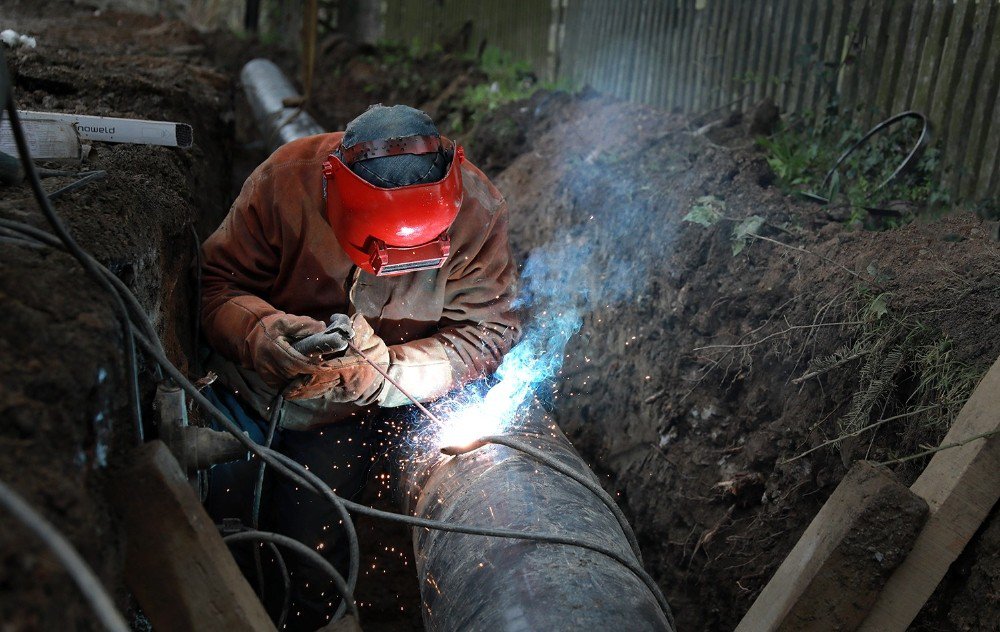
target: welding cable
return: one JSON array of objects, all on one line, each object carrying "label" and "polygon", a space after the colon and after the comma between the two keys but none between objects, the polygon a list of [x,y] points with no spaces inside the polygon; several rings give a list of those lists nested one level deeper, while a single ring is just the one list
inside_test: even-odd
[{"label": "welding cable", "polygon": [[[673,616],[668,603],[654,580],[638,564],[612,549],[577,538],[562,535],[526,532],[509,529],[499,529],[465,525],[434,520],[379,510],[344,499],[336,495],[321,479],[288,456],[261,446],[244,434],[191,384],[175,366],[167,362],[164,366],[165,371],[207,411],[251,451],[281,473],[306,489],[310,489],[333,502],[338,508],[342,507],[359,514],[419,527],[482,536],[515,539],[572,546],[591,550],[604,555],[618,562],[638,577],[652,593],[672,626]],[[151,351],[152,347],[141,335],[137,335],[138,343]],[[345,525],[351,521],[349,515],[345,520]],[[345,606],[343,602],[338,612]],[[355,558],[352,554],[352,565]]]},{"label": "welding cable", "polygon": [[297,540],[277,533],[254,530],[248,530],[222,537],[226,543],[249,542],[271,542],[277,545],[285,547],[307,559],[330,577],[342,599],[342,603],[347,603],[347,611],[360,621],[359,613],[352,593],[343,577],[329,562],[313,549]]},{"label": "welding cable", "polygon": [[[166,373],[207,413],[251,452],[260,458],[277,471],[305,489],[310,489],[334,505],[341,517],[341,521],[348,539],[350,565],[347,584],[353,594],[359,572],[360,554],[357,532],[347,508],[346,501],[338,496],[326,485],[302,465],[294,461],[292,466],[286,467],[277,457],[285,457],[272,449],[265,448],[245,434],[223,413],[206,398],[168,358],[153,345],[143,334],[136,332],[136,340],[156,362],[160,363]],[[347,606],[343,600],[333,619],[337,619]]]},{"label": "welding cable", "polygon": [[[134,325],[137,321],[143,328],[146,335],[156,343],[161,352],[163,351],[162,344],[144,310],[130,290],[120,279],[88,253],[84,253],[118,291],[119,295],[125,302],[131,314],[131,321]],[[39,244],[63,251],[67,250],[64,243],[51,233],[21,222],[0,218],[0,227],[23,235],[34,240]]]},{"label": "welding cable", "polygon": [[41,540],[49,548],[77,585],[105,629],[115,632],[129,632],[130,628],[97,577],[75,549],[57,529],[34,509],[19,495],[4,483],[0,481],[0,504]]},{"label": "welding cable", "polygon": [[128,373],[130,394],[129,403],[135,427],[137,443],[141,445],[144,441],[137,361],[134,339],[125,304],[112,285],[95,265],[90,256],[80,247],[59,218],[43,188],[31,156],[26,137],[12,95],[8,95],[6,107],[11,128],[14,135],[19,155],[37,202],[43,214],[52,226],[56,235],[64,244],[69,253],[77,259],[92,278],[112,295],[115,309],[122,326]]},{"label": "welding cable", "polygon": [[[356,532],[347,510],[360,514],[420,527],[483,536],[525,540],[585,548],[605,555],[625,566],[649,588],[672,625],[673,618],[669,606],[655,582],[643,569],[614,551],[579,539],[566,536],[467,526],[378,510],[340,498],[315,475],[293,460],[280,453],[262,447],[244,434],[220,411],[168,360],[163,352],[141,332],[136,332],[136,340],[162,367],[166,373],[198,403],[203,409],[253,453],[281,474],[303,487],[311,490],[333,503],[341,511],[342,521],[348,534],[352,570],[348,579],[349,586],[355,586],[359,556]],[[343,601],[333,619],[339,618],[339,613],[346,607]]]},{"label": "welding cable", "polygon": [[440,448],[443,454],[454,456],[464,455],[490,444],[504,446],[524,454],[538,461],[548,467],[572,479],[593,493],[612,512],[635,555],[639,563],[642,564],[642,557],[637,539],[623,512],[611,496],[600,486],[545,452],[516,437],[508,435],[492,435],[483,437],[466,446],[450,446]]},{"label": "welding cable", "polygon": [[277,546],[272,542],[266,542],[271,550],[277,564],[282,577],[284,594],[282,608],[276,626],[277,630],[283,630],[286,623],[291,601],[291,577],[284,559]]},{"label": "welding cable", "polygon": [[[134,330],[118,287],[104,275],[89,255],[80,248],[62,223],[45,194],[33,165],[13,99],[8,97],[7,110],[22,161],[28,164],[27,171],[39,206],[65,247],[81,264],[88,273],[111,294],[124,325],[127,355],[131,357],[130,366],[132,396],[130,400],[138,436],[142,442],[141,410],[139,406],[138,372],[134,365],[134,351],[136,342],[208,413],[251,451],[282,474],[333,503],[339,512],[349,541],[351,567],[346,585],[351,595],[356,584],[360,556],[356,533],[348,510],[364,515],[421,527],[481,536],[517,539],[579,547],[601,553],[617,561],[638,576],[654,594],[668,619],[673,621],[670,608],[655,582],[642,568],[618,553],[605,547],[578,539],[559,535],[522,532],[514,530],[482,528],[444,522],[378,510],[340,498],[314,474],[284,455],[259,445],[240,431],[238,427],[211,403],[202,394],[167,357],[157,336]],[[356,606],[343,599],[337,613]],[[147,315],[140,313],[137,317],[151,328]],[[418,403],[418,407],[432,418],[437,418]],[[377,370],[381,368],[369,360]],[[132,294],[127,288],[123,288],[127,294]]]},{"label": "welding cable", "polygon": [[53,200],[65,194],[80,188],[92,182],[106,178],[108,172],[101,170],[90,172],[77,180],[46,195],[49,200]]},{"label": "welding cable", "polygon": [[[293,387],[293,383],[289,383],[284,389],[275,396],[271,404],[269,426],[265,440],[264,447],[271,448],[278,423],[283,413],[284,400],[286,395]],[[262,459],[259,465],[253,494],[251,518],[251,527],[255,530],[259,528],[259,517],[264,477],[267,464]],[[258,588],[261,601],[264,602],[264,586],[263,569],[259,549],[254,549],[254,556],[255,566],[258,579]]]}]

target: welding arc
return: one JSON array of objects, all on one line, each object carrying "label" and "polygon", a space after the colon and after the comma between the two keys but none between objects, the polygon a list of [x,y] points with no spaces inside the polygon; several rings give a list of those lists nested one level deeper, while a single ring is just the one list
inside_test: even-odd
[{"label": "welding arc", "polygon": [[500,445],[523,453],[540,462],[546,466],[572,479],[593,493],[614,515],[640,565],[642,561],[641,552],[635,535],[624,514],[611,496],[599,485],[588,479],[545,452],[516,437],[508,435],[492,435],[483,437],[466,446],[451,446],[440,448],[443,454],[457,456],[469,453],[489,444]]},{"label": "welding arc", "polygon": [[[254,530],[249,530],[228,535],[222,539],[227,543],[263,541],[286,547],[302,556],[318,567],[332,579],[338,591],[344,598],[343,602],[347,604],[347,611],[357,619],[360,619],[354,598],[343,577],[328,561],[311,548],[299,541],[281,534]],[[338,614],[335,618],[339,618]]]},{"label": "welding arc", "polygon": [[104,589],[100,581],[72,545],[46,520],[19,495],[0,481],[0,504],[12,514],[26,527],[43,541],[67,571],[93,609],[102,625],[113,632],[129,632],[129,626],[115,607],[111,598]]}]

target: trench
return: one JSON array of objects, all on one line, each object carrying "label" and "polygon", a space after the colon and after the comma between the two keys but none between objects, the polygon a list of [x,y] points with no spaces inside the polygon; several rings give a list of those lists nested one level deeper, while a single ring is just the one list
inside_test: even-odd
[{"label": "trench", "polygon": [[[846,322],[867,300],[841,291],[847,283],[821,261],[757,243],[735,258],[728,229],[696,227],[682,218],[705,195],[721,199],[739,216],[760,213],[776,224],[802,228],[794,243],[859,268],[884,270],[892,310],[932,313],[925,325],[947,335],[956,357],[978,372],[1000,353],[991,237],[982,220],[963,213],[885,233],[853,233],[770,185],[768,165],[752,150],[726,150],[727,138],[695,138],[683,117],[600,97],[544,92],[486,115],[461,138],[505,194],[512,210],[511,240],[520,263],[537,251],[581,236],[571,230],[598,216],[598,228],[582,234],[604,253],[583,261],[592,268],[611,269],[617,261],[643,282],[586,310],[548,397],[553,415],[634,524],[646,565],[676,609],[680,629],[731,629],[846,471],[840,452],[824,451],[788,464],[783,460],[823,441],[859,385],[855,370],[832,372],[823,383],[791,384],[813,357],[834,353],[859,336],[849,326],[783,332],[785,323]],[[27,7],[17,16],[19,28],[46,31],[51,46],[8,59],[21,107],[182,120],[195,126],[196,147],[188,152],[162,148],[97,145],[89,163],[108,172],[108,178],[70,194],[57,207],[81,243],[130,287],[150,314],[172,360],[193,375],[197,370],[193,313],[195,243],[217,225],[246,175],[265,155],[233,80],[242,62],[263,51],[294,73],[296,63],[286,53],[225,38],[200,36],[182,23],[126,14],[57,16]],[[131,443],[119,329],[106,298],[65,255],[5,243],[0,251],[0,290],[6,315],[0,321],[0,472],[67,535],[125,608],[131,603],[122,585],[123,544],[104,489]],[[0,518],[0,618],[20,629],[95,629],[90,611],[55,563],[8,516]],[[474,81],[475,70],[446,58],[407,94],[386,77],[386,59],[335,45],[313,105],[323,127],[337,130],[370,102],[408,102],[448,119],[462,107],[441,97],[453,82]],[[366,630],[423,630],[409,528],[361,517],[362,570],[357,595]],[[916,630],[988,626],[1000,607],[977,599],[995,578],[998,539],[995,513],[920,618]],[[44,227],[24,185],[0,188],[0,217]],[[899,442],[934,441],[933,431],[878,435],[867,450],[886,457]],[[362,503],[391,509],[390,471],[375,472]],[[81,19],[100,53],[83,52],[72,38]],[[943,266],[959,280],[945,284],[931,274]],[[144,371],[143,402],[151,401],[154,384]],[[746,134],[738,122],[727,128],[740,145]],[[962,313],[939,310],[962,301]],[[919,470],[901,468],[904,481]]]}]

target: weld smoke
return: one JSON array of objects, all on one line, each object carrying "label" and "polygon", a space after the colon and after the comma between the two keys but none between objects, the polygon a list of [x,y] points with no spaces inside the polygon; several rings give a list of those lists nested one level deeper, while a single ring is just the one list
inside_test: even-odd
[{"label": "weld smoke", "polygon": [[446,427],[432,430],[431,443],[437,445],[466,444],[484,435],[501,433],[515,424],[519,414],[527,409],[536,392],[544,392],[543,386],[552,386],[563,365],[567,342],[581,327],[586,316],[600,307],[628,309],[646,285],[651,261],[666,249],[663,220],[650,199],[640,203],[633,199],[637,189],[628,178],[613,180],[602,166],[580,161],[574,199],[621,199],[622,205],[612,208],[586,208],[580,204],[574,211],[583,219],[577,224],[559,229],[548,242],[530,251],[521,273],[521,289],[514,307],[528,314],[522,339],[507,355],[498,370],[493,385],[475,384],[439,405]]}]

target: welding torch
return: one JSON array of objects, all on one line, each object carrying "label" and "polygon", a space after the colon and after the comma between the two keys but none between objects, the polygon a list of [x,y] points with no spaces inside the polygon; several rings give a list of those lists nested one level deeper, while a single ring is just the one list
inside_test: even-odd
[{"label": "welding torch", "polygon": [[355,353],[382,375],[386,381],[398,390],[418,408],[428,419],[436,424],[441,425],[440,419],[413,396],[389,375],[387,371],[353,343],[354,331],[349,317],[343,314],[333,314],[330,318],[330,322],[324,330],[301,339],[292,344],[293,348],[304,355],[315,353],[324,355],[342,352],[348,349]]}]

